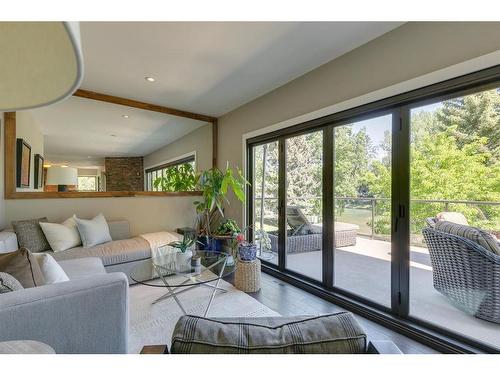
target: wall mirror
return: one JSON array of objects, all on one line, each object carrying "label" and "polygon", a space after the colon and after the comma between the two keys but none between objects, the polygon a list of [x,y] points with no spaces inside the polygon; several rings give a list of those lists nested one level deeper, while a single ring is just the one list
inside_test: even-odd
[{"label": "wall mirror", "polygon": [[[75,95],[62,102],[46,107],[6,114],[5,128],[6,198],[19,198],[76,197],[197,194],[194,183],[194,174],[212,167],[215,161],[217,122],[214,118],[104,95],[90,99],[88,92],[80,91]],[[120,99],[134,105],[122,105]]]}]

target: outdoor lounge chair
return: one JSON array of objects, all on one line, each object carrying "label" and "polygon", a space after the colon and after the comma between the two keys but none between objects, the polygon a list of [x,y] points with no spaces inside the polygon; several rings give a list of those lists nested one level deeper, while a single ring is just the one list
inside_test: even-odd
[{"label": "outdoor lounge chair", "polygon": [[[322,250],[322,226],[311,224],[307,218],[303,213],[300,207],[294,206],[287,206],[286,215],[287,213],[287,223],[290,228],[287,232],[287,236],[286,243],[287,253],[298,253],[303,252],[318,251]],[[335,247],[355,246],[356,242],[357,231],[359,230],[359,226],[354,224],[339,222],[334,222],[335,237]],[[277,252],[278,246],[278,232],[270,232],[269,237],[271,241],[271,247],[272,251]]]},{"label": "outdoor lounge chair", "polygon": [[474,241],[460,236],[444,232],[431,227],[423,228],[423,234],[429,250],[433,272],[432,271],[434,288],[449,299],[459,309],[478,318],[492,322],[500,323],[500,255],[488,250]]}]

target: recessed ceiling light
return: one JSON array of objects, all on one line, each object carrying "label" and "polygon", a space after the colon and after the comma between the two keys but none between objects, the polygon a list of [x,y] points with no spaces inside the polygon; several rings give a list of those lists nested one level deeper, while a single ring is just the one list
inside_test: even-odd
[{"label": "recessed ceiling light", "polygon": [[50,168],[51,166],[51,164],[44,164],[43,167],[46,168]]},{"label": "recessed ceiling light", "polygon": [[66,168],[69,166],[65,165],[61,165],[61,168]]},{"label": "recessed ceiling light", "polygon": [[112,134],[109,136],[113,137],[116,137],[116,134]]},{"label": "recessed ceiling light", "polygon": [[155,82],[155,78],[147,76],[146,78],[145,76],[145,80],[149,82]]},{"label": "recessed ceiling light", "polygon": [[129,117],[129,115],[123,114],[122,117],[126,119],[130,118]]}]

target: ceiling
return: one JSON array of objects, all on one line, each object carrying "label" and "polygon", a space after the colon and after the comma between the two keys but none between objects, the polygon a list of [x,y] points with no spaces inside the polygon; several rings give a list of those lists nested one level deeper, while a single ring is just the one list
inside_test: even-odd
[{"label": "ceiling", "polygon": [[[401,25],[399,22],[81,22],[81,31],[85,73],[82,88],[213,116],[220,116],[377,37]],[[152,83],[145,81],[146,76],[154,77],[156,81]]]},{"label": "ceiling", "polygon": [[[103,156],[145,156],[208,123],[123,106],[76,97],[71,97],[64,101],[50,106],[29,111],[44,137],[44,151],[46,160],[55,163],[68,163],[80,166],[101,165]],[[128,114],[128,118],[121,117]]]},{"label": "ceiling", "polygon": [[[84,59],[84,79],[81,87],[89,90],[213,116],[220,116],[401,25],[395,22],[82,22],[80,26]],[[45,136],[45,153],[47,161],[88,166],[102,165],[103,156],[136,156],[147,155],[205,124],[197,121],[72,96],[61,103],[30,111]],[[155,77],[155,82],[146,82],[146,76]],[[129,114],[129,119],[123,119],[122,114]]]}]

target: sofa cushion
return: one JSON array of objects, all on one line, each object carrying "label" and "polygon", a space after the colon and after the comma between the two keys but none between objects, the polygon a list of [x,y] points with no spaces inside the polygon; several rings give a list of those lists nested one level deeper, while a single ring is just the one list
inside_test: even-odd
[{"label": "sofa cushion", "polygon": [[499,255],[500,255],[500,247],[497,240],[490,234],[478,228],[473,227],[440,220],[435,224],[435,229],[442,232],[460,236],[475,242],[487,250]]},{"label": "sofa cushion", "polygon": [[39,265],[45,281],[45,284],[53,284],[55,283],[69,281],[69,279],[67,275],[58,263],[54,259],[50,254],[46,253],[35,253],[34,255]]},{"label": "sofa cushion", "polygon": [[246,353],[265,354],[269,353],[284,354],[308,354],[319,353],[323,354],[340,353],[365,353],[367,341],[365,333],[351,313],[343,312],[323,316],[294,318],[280,317],[258,318],[203,318],[198,316],[186,315],[181,317],[175,326],[172,338],[171,352],[181,354],[195,353],[200,354],[213,353],[217,354]]},{"label": "sofa cushion", "polygon": [[19,250],[9,253],[0,254],[0,272],[4,272],[9,274],[19,281],[24,288],[27,288],[44,285],[44,278],[37,261],[31,252],[24,248],[19,249]]},{"label": "sofa cushion", "polygon": [[61,224],[57,223],[52,223],[40,222],[40,225],[49,243],[52,250],[56,252],[61,251],[78,246],[80,246],[82,242],[80,236],[74,217],[70,217]]},{"label": "sofa cushion", "polygon": [[28,340],[17,340],[13,341],[8,341],[0,342],[0,354],[56,354],[53,348],[46,344],[38,341]]},{"label": "sofa cushion", "polygon": [[81,219],[74,216],[80,236],[82,241],[83,247],[88,248],[101,244],[112,241],[112,239],[109,231],[109,227],[103,214],[101,213],[94,218],[89,220],[85,219]]},{"label": "sofa cushion", "polygon": [[1,272],[0,273],[0,294],[2,294],[18,290],[24,289],[20,282],[11,275],[7,273]]},{"label": "sofa cushion", "polygon": [[40,226],[39,222],[46,222],[48,218],[44,217],[42,218],[27,220],[13,221],[12,224],[15,233],[16,233],[18,242],[20,247],[24,247],[33,252],[41,252],[46,251],[51,249],[49,244]]},{"label": "sofa cushion", "polygon": [[97,275],[101,275],[107,273],[100,258],[89,257],[85,258],[64,260],[58,262],[61,267],[68,276],[70,280],[73,280],[87,277]]},{"label": "sofa cushion", "polygon": [[151,258],[151,252],[149,243],[141,237],[134,237],[129,239],[114,241],[109,242],[89,248],[79,247],[74,248],[59,252],[53,253],[54,258],[59,261],[63,260],[87,257],[96,257],[101,258],[103,263],[105,266]]}]

